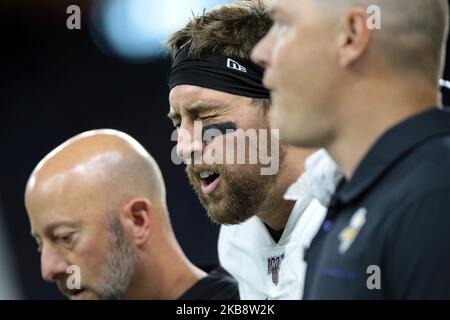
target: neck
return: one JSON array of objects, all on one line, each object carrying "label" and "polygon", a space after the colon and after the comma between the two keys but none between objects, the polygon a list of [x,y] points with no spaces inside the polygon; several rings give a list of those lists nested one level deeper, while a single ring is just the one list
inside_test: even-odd
[{"label": "neck", "polygon": [[296,202],[284,200],[283,196],[287,190],[299,177],[304,170],[304,163],[306,159],[312,152],[312,150],[306,149],[300,149],[292,147],[288,147],[285,160],[283,166],[280,167],[280,173],[271,193],[263,207],[258,215],[260,219],[274,230],[279,231],[285,227]]},{"label": "neck", "polygon": [[197,282],[206,276],[206,273],[193,265],[187,258],[182,251],[171,230],[168,232],[160,232],[149,240],[149,245],[154,246],[143,254],[142,261],[143,262],[136,272],[135,280],[131,283],[129,292],[126,299],[152,300],[173,300],[177,299],[181,296]]},{"label": "neck", "polygon": [[421,82],[405,81],[388,81],[357,85],[352,90],[352,97],[343,103],[342,114],[338,115],[338,126],[333,140],[325,147],[342,169],[347,179],[350,180],[361,161],[381,136],[392,127],[404,120],[432,106],[437,104],[437,87]]}]

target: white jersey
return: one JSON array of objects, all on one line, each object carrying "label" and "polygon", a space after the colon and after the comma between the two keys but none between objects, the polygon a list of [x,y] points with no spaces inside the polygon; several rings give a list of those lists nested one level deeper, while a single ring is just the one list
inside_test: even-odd
[{"label": "white jersey", "polygon": [[[222,226],[220,230],[218,245],[219,260],[223,267],[238,281],[240,296],[242,300],[281,299],[302,299],[306,267],[304,254],[321,225],[326,214],[326,208],[322,203],[326,205],[335,187],[337,179],[341,177],[334,162],[325,151],[319,150],[306,161],[306,172],[289,189],[284,196],[288,200],[296,200],[295,204],[279,242],[275,242],[262,221],[256,216],[239,225],[227,226]],[[331,181],[334,187],[330,185],[321,188],[312,184],[331,182]]]}]

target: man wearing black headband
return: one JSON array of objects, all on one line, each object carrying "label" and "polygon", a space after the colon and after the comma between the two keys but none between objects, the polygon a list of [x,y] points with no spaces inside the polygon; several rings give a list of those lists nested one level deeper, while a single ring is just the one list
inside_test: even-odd
[{"label": "man wearing black headband", "polygon": [[[264,174],[265,164],[260,160],[256,164],[220,162],[227,154],[229,145],[234,146],[244,130],[269,130],[270,94],[262,85],[262,69],[250,62],[249,57],[252,47],[260,40],[272,25],[264,5],[255,1],[240,1],[235,3],[222,6],[193,19],[182,29],[172,35],[168,42],[174,61],[169,73],[170,101],[170,117],[178,131],[177,149],[179,156],[189,162],[186,169],[189,180],[211,219],[222,225],[218,245],[220,263],[238,280],[241,299],[300,299],[302,295],[305,267],[302,254],[321,223],[325,210],[310,190],[323,188],[309,188],[309,182],[314,181],[314,173],[324,168],[330,168],[334,179],[335,167],[324,151],[315,155],[315,160],[309,162],[312,168],[310,177],[303,176],[288,197],[290,201],[286,201],[283,196],[289,185],[295,182],[304,169],[304,162],[311,151],[276,144],[276,135],[268,134],[260,136],[257,142],[257,152],[262,150],[261,139],[267,138],[271,156],[275,155],[276,171],[269,174]],[[201,121],[203,135],[195,139],[196,121]],[[207,129],[216,131],[214,138],[204,139]],[[231,141],[223,155],[220,150],[227,138]],[[249,152],[251,142],[243,151],[238,148],[237,153]],[[330,185],[330,189],[334,189],[334,180]]]}]

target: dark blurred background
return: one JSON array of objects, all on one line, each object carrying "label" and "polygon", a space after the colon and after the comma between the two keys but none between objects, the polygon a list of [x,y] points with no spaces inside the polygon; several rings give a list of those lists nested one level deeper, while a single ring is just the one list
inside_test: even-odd
[{"label": "dark blurred background", "polygon": [[[40,262],[35,242],[30,235],[30,228],[23,202],[24,187],[30,173],[39,160],[59,144],[82,131],[99,128],[111,128],[124,131],[139,140],[158,161],[167,184],[168,202],[176,235],[188,257],[197,265],[208,265],[217,261],[217,239],[218,227],[210,223],[185,177],[183,167],[174,165],[171,160],[171,151],[176,143],[170,141],[173,126],[166,117],[168,110],[168,90],[165,79],[170,59],[164,55],[160,41],[164,40],[168,32],[182,26],[193,13],[201,13],[203,8],[227,1],[176,0],[101,0],[97,1],[55,0],[2,0],[0,15],[1,32],[0,151],[0,299],[20,298],[33,299],[62,298],[53,284],[45,284],[40,275]],[[69,30],[65,24],[69,16],[65,10],[72,4],[79,5],[82,15],[81,30]],[[149,37],[156,34],[155,40]]]}]

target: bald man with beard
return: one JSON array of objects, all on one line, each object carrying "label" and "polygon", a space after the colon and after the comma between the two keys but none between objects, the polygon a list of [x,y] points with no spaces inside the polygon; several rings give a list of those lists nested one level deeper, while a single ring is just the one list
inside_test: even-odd
[{"label": "bald man with beard", "polygon": [[[222,272],[207,274],[192,264],[183,253],[173,232],[167,208],[164,182],[157,163],[137,141],[122,132],[110,130],[97,130],[83,133],[68,140],[45,157],[32,172],[26,187],[25,202],[31,224],[32,234],[40,248],[42,277],[49,282],[55,282],[62,293],[72,299],[185,299],[238,299],[237,287],[233,279]],[[80,286],[76,288],[68,284],[71,266],[78,266],[80,271]]]}]

